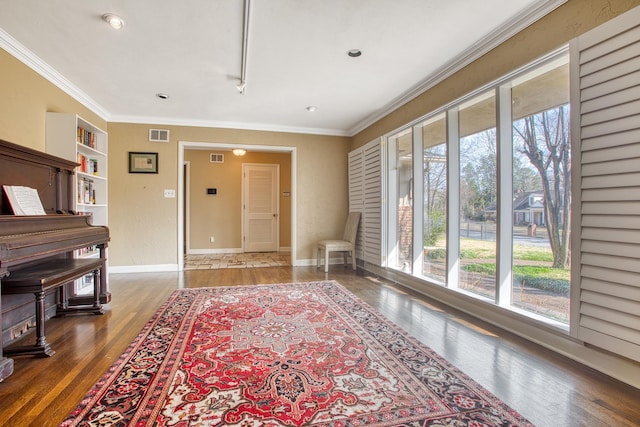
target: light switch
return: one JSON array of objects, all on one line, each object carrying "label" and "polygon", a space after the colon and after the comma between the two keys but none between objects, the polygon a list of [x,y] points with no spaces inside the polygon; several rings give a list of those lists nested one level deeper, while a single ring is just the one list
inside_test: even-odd
[{"label": "light switch", "polygon": [[164,197],[167,198],[175,198],[175,190],[173,189],[165,189],[164,192]]}]

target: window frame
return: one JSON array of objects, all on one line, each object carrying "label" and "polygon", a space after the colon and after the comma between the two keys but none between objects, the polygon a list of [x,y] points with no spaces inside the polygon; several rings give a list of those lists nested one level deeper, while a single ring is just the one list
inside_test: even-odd
[{"label": "window frame", "polygon": [[[383,205],[383,219],[387,232],[383,234],[383,267],[400,276],[406,275],[426,286],[432,286],[467,295],[472,298],[487,302],[497,308],[514,312],[543,323],[568,334],[571,318],[567,324],[512,306],[513,205],[513,181],[512,177],[513,161],[513,130],[511,88],[512,82],[536,69],[540,68],[570,54],[568,44],[507,74],[409,123],[383,135],[383,167],[382,176],[385,199],[390,202]],[[477,96],[493,91],[496,101],[497,186],[496,273],[496,287],[493,301],[463,290],[458,286],[460,278],[460,230],[459,226],[460,204],[460,180],[459,107]],[[420,124],[443,114],[447,125],[446,146],[447,159],[446,260],[447,277],[444,284],[437,283],[422,275],[423,253],[422,249],[423,225],[422,180],[414,178],[423,174],[422,158],[418,161],[415,154],[423,151]],[[389,139],[410,130],[412,135],[413,157],[413,246],[414,254],[411,272],[405,272],[391,265],[392,253],[398,237],[394,231],[397,225],[397,195],[395,191],[397,184],[394,172],[396,146]],[[571,233],[575,232],[576,223],[571,223]],[[570,306],[572,311],[573,303],[571,299]],[[571,289],[576,285],[572,282]]]}]

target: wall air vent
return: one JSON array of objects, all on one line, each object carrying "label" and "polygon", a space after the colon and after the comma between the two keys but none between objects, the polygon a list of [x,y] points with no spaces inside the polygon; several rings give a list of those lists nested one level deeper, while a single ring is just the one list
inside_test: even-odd
[{"label": "wall air vent", "polygon": [[149,141],[154,142],[169,142],[170,135],[170,131],[168,130],[156,129],[149,129]]},{"label": "wall air vent", "polygon": [[210,162],[213,163],[224,163],[224,154],[220,154],[212,153],[210,155]]}]

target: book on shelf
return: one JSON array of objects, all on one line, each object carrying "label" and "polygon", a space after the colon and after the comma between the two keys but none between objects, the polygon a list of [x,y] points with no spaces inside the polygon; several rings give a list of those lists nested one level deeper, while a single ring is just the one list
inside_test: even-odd
[{"label": "book on shelf", "polygon": [[8,199],[14,214],[19,216],[28,215],[46,215],[38,193],[36,189],[24,186],[20,186],[2,185],[3,189]]},{"label": "book on shelf", "polygon": [[84,178],[78,180],[77,197],[78,203],[85,204],[96,204],[96,193],[93,180]]},{"label": "book on shelf", "polygon": [[97,247],[94,245],[86,247],[77,250],[75,255],[81,257],[85,256],[98,252]]},{"label": "book on shelf", "polygon": [[79,152],[77,154],[77,161],[79,164],[78,168],[80,172],[88,174],[98,176],[98,160],[94,158],[90,158],[83,154]]},{"label": "book on shelf", "polygon": [[77,131],[77,143],[87,146],[91,148],[96,149],[96,133],[87,130],[82,127],[78,126]]}]

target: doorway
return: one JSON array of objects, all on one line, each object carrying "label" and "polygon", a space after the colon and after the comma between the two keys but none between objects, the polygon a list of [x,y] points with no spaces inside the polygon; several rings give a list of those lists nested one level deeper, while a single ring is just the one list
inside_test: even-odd
[{"label": "doorway", "polygon": [[[178,222],[177,250],[178,260],[177,264],[180,271],[184,270],[185,242],[185,195],[184,188],[186,176],[184,167],[185,155],[185,150],[229,151],[233,148],[237,148],[239,146],[234,144],[214,143],[208,143],[184,141],[178,141],[178,192],[177,196]],[[290,156],[290,176],[291,186],[290,191],[286,191],[286,196],[290,198],[290,255],[290,262],[292,266],[296,266],[297,262],[296,257],[296,192],[297,160],[297,154],[296,147],[283,146],[242,145],[248,151],[271,153],[288,153]]]}]

